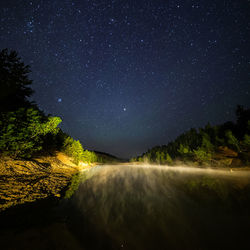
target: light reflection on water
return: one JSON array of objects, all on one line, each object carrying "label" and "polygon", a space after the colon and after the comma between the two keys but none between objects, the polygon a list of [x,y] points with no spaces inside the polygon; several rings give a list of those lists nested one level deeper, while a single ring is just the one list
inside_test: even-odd
[{"label": "light reflection on water", "polygon": [[[76,216],[70,216],[69,221],[73,232],[88,249],[115,249],[119,248],[134,249],[210,249],[243,246],[244,241],[242,236],[247,236],[247,229],[250,224],[249,212],[250,204],[250,177],[249,172],[237,171],[189,168],[181,167],[147,166],[120,165],[122,166],[98,166],[88,171],[83,173],[83,181],[71,199],[71,203],[74,208]],[[239,236],[241,241],[236,240]]]},{"label": "light reflection on water", "polygon": [[249,249],[250,207],[250,171],[238,171],[190,168],[143,165],[112,165],[110,166],[100,166],[84,171],[80,175],[76,175],[69,189],[68,198],[60,201],[54,200],[43,200],[11,209],[0,215],[0,249],[33,249],[40,250],[47,249],[60,250],[127,249],[145,250],[180,249]]}]

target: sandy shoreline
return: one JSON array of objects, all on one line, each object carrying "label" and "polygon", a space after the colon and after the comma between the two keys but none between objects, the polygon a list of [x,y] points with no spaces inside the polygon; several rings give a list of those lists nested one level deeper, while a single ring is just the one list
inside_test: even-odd
[{"label": "sandy shoreline", "polygon": [[13,206],[46,198],[54,198],[59,199],[69,184],[73,175],[77,173],[82,169],[89,167],[88,165],[81,164],[78,166],[71,162],[71,159],[62,153],[58,152],[55,156],[45,156],[30,160],[15,160],[5,157],[0,157],[0,211],[2,211]]}]

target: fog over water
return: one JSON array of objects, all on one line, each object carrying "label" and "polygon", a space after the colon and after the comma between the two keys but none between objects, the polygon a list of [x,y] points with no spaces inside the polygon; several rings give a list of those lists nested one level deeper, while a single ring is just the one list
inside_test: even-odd
[{"label": "fog over water", "polygon": [[250,170],[228,169],[223,170],[186,167],[173,167],[154,165],[138,165],[122,164],[98,166],[82,172],[73,179],[72,184],[66,193],[71,195],[67,199],[55,200],[42,200],[14,207],[0,214],[0,249],[73,250],[115,250],[119,249],[140,250],[176,250],[245,249],[249,250],[250,206]]},{"label": "fog over water", "polygon": [[246,246],[250,223],[250,173],[246,171],[217,170],[186,167],[176,167],[141,165],[113,165],[109,166],[98,166],[82,173],[80,186],[73,196],[70,201],[71,207],[74,211],[68,218],[69,227],[72,232],[86,249],[229,249],[242,249]]}]

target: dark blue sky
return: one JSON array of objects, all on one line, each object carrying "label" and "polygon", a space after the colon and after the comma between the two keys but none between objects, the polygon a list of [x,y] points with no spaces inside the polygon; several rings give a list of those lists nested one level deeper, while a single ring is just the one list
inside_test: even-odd
[{"label": "dark blue sky", "polygon": [[80,139],[85,148],[108,152],[123,157],[129,157],[137,155],[156,145],[166,144],[188,128],[204,126],[208,122],[215,124],[234,119],[234,112],[237,104],[250,107],[250,1],[244,0],[227,1],[217,0],[186,1],[134,0],[92,1],[41,0],[33,1],[4,0],[0,1],[0,48],[10,48],[18,51],[25,63],[30,65],[32,70],[30,78],[34,80],[33,87],[35,91],[33,98],[46,113],[59,116],[63,119],[62,129],[76,139]]}]

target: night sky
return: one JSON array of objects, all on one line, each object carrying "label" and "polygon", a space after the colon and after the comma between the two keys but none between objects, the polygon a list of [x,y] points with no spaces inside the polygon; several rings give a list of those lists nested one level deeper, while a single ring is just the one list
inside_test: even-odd
[{"label": "night sky", "polygon": [[156,145],[166,144],[191,127],[197,128],[205,125],[209,122],[213,125],[235,119],[234,113],[237,103],[249,107],[250,101],[250,0],[203,0],[199,1],[121,0],[108,1],[104,0],[39,0],[35,1],[17,0],[0,0],[0,49],[9,48],[17,51],[26,64],[31,66],[30,78],[34,80],[33,86],[35,93],[32,99],[47,113],[63,118],[62,129],[76,139],[80,139],[85,148],[103,151],[122,157],[135,156]]}]

